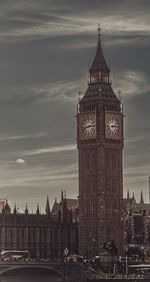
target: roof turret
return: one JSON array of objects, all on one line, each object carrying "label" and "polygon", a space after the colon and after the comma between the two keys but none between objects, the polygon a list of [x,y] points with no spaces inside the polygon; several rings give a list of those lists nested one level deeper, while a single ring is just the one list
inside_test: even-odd
[{"label": "roof turret", "polygon": [[40,204],[37,204],[36,213],[38,216],[40,214],[39,205]]},{"label": "roof turret", "polygon": [[28,207],[26,202],[25,214],[28,214]]},{"label": "roof turret", "polygon": [[17,214],[17,210],[16,203],[14,203],[14,208],[13,213],[16,214]]},{"label": "roof turret", "polygon": [[11,209],[8,203],[8,200],[6,198],[6,202],[2,210],[2,213],[8,214],[11,213]]},{"label": "roof turret", "polygon": [[140,204],[144,204],[143,193],[141,189],[141,191]]},{"label": "roof turret", "polygon": [[49,197],[47,196],[46,206],[45,211],[47,215],[50,215],[50,210]]},{"label": "roof turret", "polygon": [[127,193],[127,199],[129,200],[130,199],[129,190],[128,188]]}]

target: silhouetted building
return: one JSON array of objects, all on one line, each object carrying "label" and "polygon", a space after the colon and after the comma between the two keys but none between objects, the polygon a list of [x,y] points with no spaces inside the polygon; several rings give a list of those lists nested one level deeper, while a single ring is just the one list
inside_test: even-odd
[{"label": "silhouetted building", "polygon": [[146,210],[147,213],[149,213],[150,209],[150,205],[149,203],[145,203],[144,200],[143,193],[141,189],[140,197],[140,201],[139,204],[136,200],[134,193],[133,193],[131,198],[130,195],[129,190],[128,189],[127,193],[127,197],[123,199],[123,206],[122,204],[123,211],[131,211],[131,210],[135,212],[137,211],[137,212],[141,211]]},{"label": "silhouetted building", "polygon": [[67,248],[71,254],[78,253],[78,224],[77,220],[73,220],[72,209],[67,207],[67,199],[62,198],[55,216],[50,211],[49,199],[47,198],[45,212],[45,214],[40,214],[39,205],[37,205],[36,213],[34,214],[29,213],[27,205],[24,213],[19,213],[17,210],[16,205],[14,205],[14,209],[11,214],[11,209],[7,200],[4,206],[0,215],[0,251],[7,250],[30,250],[32,258],[62,259],[63,257],[65,248]]},{"label": "silhouetted building", "polygon": [[127,198],[123,199],[123,215],[122,219],[123,219],[124,240],[124,249],[126,249],[131,246],[139,247],[139,249],[142,245],[145,250],[146,251],[144,252],[149,251],[150,243],[150,204],[144,202],[143,192],[141,191],[140,201],[139,204],[136,200],[134,193],[133,194],[131,198],[128,190],[127,194]]}]

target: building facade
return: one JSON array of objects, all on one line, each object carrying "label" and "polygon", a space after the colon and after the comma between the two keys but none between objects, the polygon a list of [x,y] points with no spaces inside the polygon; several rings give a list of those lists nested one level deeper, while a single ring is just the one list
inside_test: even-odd
[{"label": "building facade", "polygon": [[54,214],[50,212],[49,202],[47,198],[45,214],[40,214],[39,207],[38,205],[35,214],[28,213],[27,205],[24,213],[18,213],[15,206],[12,213],[9,205],[7,200],[0,214],[0,252],[8,250],[28,250],[31,254],[31,258],[42,259],[62,260],[64,257],[64,251],[67,247],[69,253],[73,254],[78,252],[78,224],[77,220],[73,218],[72,210],[67,208],[67,199],[61,199],[61,202],[59,204],[59,208],[54,217]]},{"label": "building facade", "polygon": [[123,197],[123,167],[122,162],[123,140],[123,115],[120,101],[115,94],[112,88],[110,78],[110,70],[105,60],[101,46],[100,29],[98,29],[98,43],[95,58],[89,70],[89,80],[87,89],[79,104],[77,116],[77,137],[78,153],[79,175],[79,203],[80,209],[79,232],[79,250],[81,254],[89,256],[100,253],[103,243],[114,239],[119,251],[122,247],[123,240],[122,235],[121,217],[122,209],[121,205]]},{"label": "building facade", "polygon": [[138,204],[133,192],[133,194],[131,198],[128,191],[127,196],[123,201],[123,212],[122,216],[123,220],[123,231],[124,237],[123,235],[124,241],[123,239],[124,245],[124,250],[125,250],[131,247],[133,248],[135,247],[140,249],[142,246],[146,255],[150,257],[150,204],[144,202],[143,194],[141,190],[141,194],[140,201]]},{"label": "building facade", "polygon": [[[0,252],[8,250],[27,250],[31,253],[31,257],[37,259],[64,260],[64,250],[67,248],[69,252],[68,255],[73,254],[79,254],[79,238],[78,234],[79,228],[79,203],[78,199],[69,199],[64,197],[63,192],[61,192],[61,199],[59,203],[56,199],[50,212],[49,200],[47,199],[45,211],[45,214],[41,214],[38,205],[35,214],[29,212],[27,206],[26,207],[24,213],[19,213],[15,206],[12,212],[7,200],[6,201],[0,214]],[[136,200],[134,193],[131,198],[128,191],[127,197],[123,199],[122,205],[123,209],[121,216],[122,223],[121,224],[123,232],[123,253],[128,249],[140,248],[143,247],[146,257],[150,257],[150,205],[144,202],[143,194],[141,190],[141,198],[139,204]],[[94,240],[91,245],[97,244]],[[93,256],[93,254],[89,254],[89,258]]]}]

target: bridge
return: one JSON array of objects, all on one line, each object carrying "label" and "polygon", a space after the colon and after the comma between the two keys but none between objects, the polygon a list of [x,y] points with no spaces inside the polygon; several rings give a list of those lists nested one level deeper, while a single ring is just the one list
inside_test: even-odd
[{"label": "bridge", "polygon": [[[15,261],[11,261],[9,262],[0,262],[0,281],[3,282],[24,281],[32,282],[36,281],[36,282],[40,281],[45,282],[56,282],[54,281],[61,282],[86,282],[89,277],[89,273],[88,269],[81,264],[77,263],[69,262],[65,262],[61,263],[53,262],[47,263],[49,262],[31,262]],[[42,280],[40,278],[41,276]]]}]

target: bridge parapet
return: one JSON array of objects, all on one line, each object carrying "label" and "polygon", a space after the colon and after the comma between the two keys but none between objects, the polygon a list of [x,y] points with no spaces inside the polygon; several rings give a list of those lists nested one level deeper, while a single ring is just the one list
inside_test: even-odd
[{"label": "bridge parapet", "polygon": [[24,269],[24,272],[27,273],[27,269],[28,270],[32,268],[35,272],[39,269],[44,270],[48,270],[49,272],[57,274],[60,278],[60,281],[71,282],[82,281],[82,282],[86,281],[89,276],[88,270],[82,264],[76,263],[69,263],[65,262],[61,263],[53,262],[48,263],[46,262],[26,262],[16,261],[18,262],[12,261],[14,262],[0,262],[0,277],[1,277],[5,275],[11,271],[16,272]]}]

